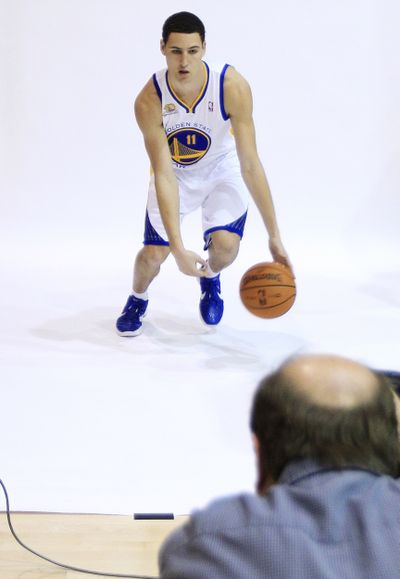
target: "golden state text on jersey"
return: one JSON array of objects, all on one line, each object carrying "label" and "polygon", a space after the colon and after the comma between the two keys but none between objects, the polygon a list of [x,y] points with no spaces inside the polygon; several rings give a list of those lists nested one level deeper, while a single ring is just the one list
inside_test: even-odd
[{"label": "golden state text on jersey", "polygon": [[231,130],[231,123],[224,107],[224,79],[226,71],[229,65],[217,66],[210,66],[203,61],[204,75],[204,82],[199,94],[193,103],[189,105],[180,99],[168,81],[168,69],[161,70],[153,75],[153,82],[161,102],[163,124],[166,134],[174,168],[193,171],[199,166],[203,167],[221,158],[235,150],[235,145]]}]

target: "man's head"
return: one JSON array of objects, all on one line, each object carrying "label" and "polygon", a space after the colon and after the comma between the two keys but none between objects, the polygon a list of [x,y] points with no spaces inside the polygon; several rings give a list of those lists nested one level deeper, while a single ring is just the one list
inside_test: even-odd
[{"label": "man's head", "polygon": [[165,21],[162,32],[162,38],[160,44],[161,52],[166,58],[169,76],[173,84],[183,86],[182,83],[191,83],[204,77],[204,66],[202,62],[206,46],[204,25],[198,17],[188,12],[180,12],[171,16]]},{"label": "man's head", "polygon": [[204,44],[205,40],[205,27],[201,20],[195,15],[189,12],[181,12],[171,15],[165,22],[162,31],[162,40],[166,45],[171,33],[176,33],[191,34],[196,33],[200,35],[201,44]]},{"label": "man's head", "polygon": [[352,466],[368,469],[395,477],[400,477],[400,449],[399,430],[400,404],[384,376],[348,359],[327,355],[308,355],[288,360],[275,372],[262,381],[255,395],[251,415],[251,428],[254,435],[259,464],[259,492],[278,479],[283,469],[290,461],[309,458],[321,463],[339,467]]}]

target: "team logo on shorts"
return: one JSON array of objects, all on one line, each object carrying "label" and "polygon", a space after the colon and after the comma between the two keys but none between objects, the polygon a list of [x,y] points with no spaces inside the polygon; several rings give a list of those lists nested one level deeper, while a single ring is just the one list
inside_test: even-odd
[{"label": "team logo on shorts", "polygon": [[190,128],[183,129],[177,129],[168,135],[168,143],[173,161],[182,165],[190,165],[195,163],[205,156],[211,145],[211,138],[204,132],[198,129]]}]

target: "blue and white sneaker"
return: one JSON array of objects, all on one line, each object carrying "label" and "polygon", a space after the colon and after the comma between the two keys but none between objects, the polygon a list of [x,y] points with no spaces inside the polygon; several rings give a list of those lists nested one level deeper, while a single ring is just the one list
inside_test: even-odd
[{"label": "blue and white sneaker", "polygon": [[143,300],[130,295],[121,315],[116,322],[116,329],[118,334],[125,337],[132,337],[140,334],[142,330],[142,319],[145,317],[148,304],[148,300]]},{"label": "blue and white sneaker", "polygon": [[224,307],[224,303],[220,295],[221,291],[220,280],[220,274],[212,278],[202,277],[200,279],[201,294],[200,303],[200,315],[205,324],[210,325],[217,325],[220,321],[223,315]]}]

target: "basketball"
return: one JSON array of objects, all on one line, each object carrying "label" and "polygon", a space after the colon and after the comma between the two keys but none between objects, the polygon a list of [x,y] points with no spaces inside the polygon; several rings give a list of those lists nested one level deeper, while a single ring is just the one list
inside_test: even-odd
[{"label": "basketball", "polygon": [[248,311],[257,316],[263,318],[276,318],[286,313],[293,306],[296,296],[296,287],[294,278],[289,268],[278,262],[263,262],[252,266],[243,275],[240,282],[240,297],[243,304]]}]

